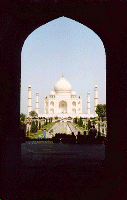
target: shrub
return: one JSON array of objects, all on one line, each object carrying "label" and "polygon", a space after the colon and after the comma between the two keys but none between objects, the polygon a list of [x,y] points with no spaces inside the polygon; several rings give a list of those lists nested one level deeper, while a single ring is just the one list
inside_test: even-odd
[{"label": "shrub", "polygon": [[29,132],[33,133],[37,132],[37,126],[36,126],[34,121],[33,120],[31,127],[31,131]]}]

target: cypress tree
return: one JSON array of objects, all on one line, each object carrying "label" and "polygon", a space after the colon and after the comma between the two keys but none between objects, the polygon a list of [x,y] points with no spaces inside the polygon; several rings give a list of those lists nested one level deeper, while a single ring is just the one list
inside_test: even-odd
[{"label": "cypress tree", "polygon": [[39,131],[41,127],[41,123],[39,121]]},{"label": "cypress tree", "polygon": [[89,119],[88,124],[88,131],[91,127],[91,123]]},{"label": "cypress tree", "polygon": [[75,123],[77,124],[77,116],[75,119]]},{"label": "cypress tree", "polygon": [[36,119],[36,133],[38,129],[38,121]]},{"label": "cypress tree", "polygon": [[34,121],[33,120],[31,127],[31,131],[29,132],[34,133],[38,130],[37,129],[36,126]]},{"label": "cypress tree", "polygon": [[82,118],[80,117],[79,124],[82,128],[83,123]]}]

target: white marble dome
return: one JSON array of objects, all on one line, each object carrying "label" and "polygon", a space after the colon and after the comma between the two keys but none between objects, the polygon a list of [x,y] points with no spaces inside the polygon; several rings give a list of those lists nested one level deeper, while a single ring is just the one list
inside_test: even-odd
[{"label": "white marble dome", "polygon": [[73,91],[72,90],[71,95],[77,95],[75,91]]},{"label": "white marble dome", "polygon": [[53,91],[51,91],[49,95],[55,95],[55,92]]},{"label": "white marble dome", "polygon": [[58,92],[59,91],[66,91],[69,92],[67,91],[71,92],[72,88],[71,84],[64,78],[63,77],[55,84],[54,89],[54,90]]},{"label": "white marble dome", "polygon": [[48,94],[51,96],[51,95],[55,95],[55,93],[56,92],[52,91]]}]

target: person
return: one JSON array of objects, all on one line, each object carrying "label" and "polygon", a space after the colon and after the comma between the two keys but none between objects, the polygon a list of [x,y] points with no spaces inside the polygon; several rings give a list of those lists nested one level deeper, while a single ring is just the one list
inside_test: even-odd
[{"label": "person", "polygon": [[89,131],[89,135],[94,138],[95,138],[97,132],[97,128],[96,130],[95,126],[92,126]]},{"label": "person", "polygon": [[78,131],[78,135],[80,135],[80,131]]},{"label": "person", "polygon": [[84,131],[84,136],[86,136],[86,131]]}]

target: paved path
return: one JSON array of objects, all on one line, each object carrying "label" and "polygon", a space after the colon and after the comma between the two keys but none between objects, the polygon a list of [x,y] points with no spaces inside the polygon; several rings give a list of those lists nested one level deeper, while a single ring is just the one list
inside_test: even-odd
[{"label": "paved path", "polygon": [[92,200],[101,200],[124,199],[122,195],[126,196],[125,191],[120,192],[119,188],[117,188],[117,183],[115,186],[115,181],[111,182],[109,178],[105,176],[105,172],[102,168],[101,162],[104,160],[105,154],[105,146],[102,144],[95,145],[97,144],[86,145],[88,144],[81,145],[79,144],[63,144],[61,143],[57,144],[47,141],[29,141],[21,144],[22,158],[20,177],[20,181],[21,187],[22,192],[19,199],[28,200]]},{"label": "paved path", "polygon": [[71,129],[69,127],[67,122],[61,122],[57,123],[52,127],[53,131],[53,135],[55,135],[57,133],[62,133],[71,134]]},{"label": "paved path", "polygon": [[[76,127],[75,129],[75,126],[70,122],[59,122],[61,123],[57,123],[52,127],[53,131],[53,133],[54,137],[56,133],[62,133],[71,134],[73,131],[76,136],[78,133],[78,131],[82,132],[81,131],[80,129]],[[49,136],[50,137],[49,133],[47,136],[48,137]]]},{"label": "paved path", "polygon": [[[73,167],[78,166],[84,167],[91,164],[91,162],[96,166],[101,166],[101,161],[104,160],[105,152],[105,147],[102,143],[102,145],[97,145],[95,144],[91,145],[67,144],[61,144],[63,143],[56,144],[50,141],[29,141],[22,144],[22,160],[25,166],[26,165],[33,166],[44,165],[48,167],[52,166],[63,165],[66,167],[65,162],[68,161],[67,165],[72,165]],[[74,161],[75,162],[74,166],[73,165]]]},{"label": "paved path", "polygon": [[75,125],[71,122],[68,122],[68,124],[72,132],[74,132],[75,135],[78,135],[78,131],[80,131],[80,134],[82,132],[77,126],[75,129]]}]

